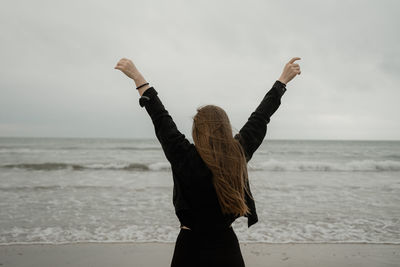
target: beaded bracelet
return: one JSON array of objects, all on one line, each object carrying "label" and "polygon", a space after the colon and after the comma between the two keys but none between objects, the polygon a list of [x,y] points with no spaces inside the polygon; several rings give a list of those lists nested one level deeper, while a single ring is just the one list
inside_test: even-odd
[{"label": "beaded bracelet", "polygon": [[141,89],[140,88],[149,84],[148,82],[144,84],[139,86],[140,87],[135,88],[137,89]]}]

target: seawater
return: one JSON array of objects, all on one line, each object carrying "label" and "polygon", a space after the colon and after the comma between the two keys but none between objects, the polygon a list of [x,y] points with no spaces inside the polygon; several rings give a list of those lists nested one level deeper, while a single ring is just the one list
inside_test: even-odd
[{"label": "seawater", "polygon": [[[172,175],[169,163],[166,159],[157,139],[13,138],[0,139],[0,244],[32,243],[119,242],[175,242],[179,231],[179,222],[174,212],[172,201]],[[287,243],[400,243],[400,141],[342,141],[300,140],[265,140],[248,164],[250,182],[260,221],[248,229],[246,217],[239,218],[232,224],[240,242]]]}]

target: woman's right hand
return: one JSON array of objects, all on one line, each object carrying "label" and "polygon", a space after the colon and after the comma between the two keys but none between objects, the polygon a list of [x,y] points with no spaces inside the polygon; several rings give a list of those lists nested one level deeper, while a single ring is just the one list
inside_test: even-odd
[{"label": "woman's right hand", "polygon": [[299,64],[294,64],[294,61],[302,59],[299,57],[294,57],[286,64],[280,77],[278,80],[285,84],[286,84],[294,78],[297,74],[301,74],[300,68]]}]

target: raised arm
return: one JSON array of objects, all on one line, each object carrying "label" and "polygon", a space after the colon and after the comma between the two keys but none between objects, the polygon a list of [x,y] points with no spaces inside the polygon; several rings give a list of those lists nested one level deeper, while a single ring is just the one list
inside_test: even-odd
[{"label": "raised arm", "polygon": [[148,97],[141,104],[142,107],[145,107],[152,120],[154,127],[156,136],[159,141],[161,145],[165,155],[168,160],[172,165],[176,166],[183,162],[189,151],[192,145],[186,137],[178,130],[176,125],[168,111],[165,108],[163,104],[158,96],[158,92],[153,87],[149,87],[143,94],[141,100],[144,97]]},{"label": "raised arm", "polygon": [[256,151],[263,141],[267,131],[267,125],[270,121],[270,118],[278,108],[281,103],[281,96],[286,92],[285,84],[277,80],[274,84],[272,88],[269,90],[253,113],[250,116],[245,124],[240,130],[238,134],[236,134],[234,138],[238,140],[242,146],[245,152],[247,162],[251,159],[255,151]]},{"label": "raised arm", "polygon": [[240,142],[245,152],[247,162],[251,159],[254,153],[259,147],[263,141],[267,131],[267,125],[270,121],[270,118],[275,112],[281,104],[281,98],[286,90],[286,84],[296,75],[301,73],[298,64],[293,64],[295,60],[301,59],[296,57],[293,58],[286,64],[281,76],[278,80],[276,80],[272,87],[264,97],[256,109],[251,115],[246,123],[234,137],[236,139]]},{"label": "raised arm", "polygon": [[150,85],[141,86],[147,83],[143,76],[136,68],[130,60],[122,59],[116,67],[117,69],[121,69],[127,76],[133,79],[137,87],[141,87],[137,90],[141,96],[139,102],[141,107],[145,107],[152,120],[154,127],[156,136],[160,143],[167,159],[170,163],[175,165],[181,163],[187,154],[192,145],[186,137],[177,128],[177,127],[169,113],[166,109],[158,96],[158,92]]}]

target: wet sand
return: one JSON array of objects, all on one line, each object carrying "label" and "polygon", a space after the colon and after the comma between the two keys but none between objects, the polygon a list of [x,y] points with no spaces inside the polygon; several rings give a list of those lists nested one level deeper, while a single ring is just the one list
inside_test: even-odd
[{"label": "wet sand", "polygon": [[[46,244],[22,245],[0,245],[0,266],[18,266],[63,267],[70,266],[83,267],[94,266],[98,267],[105,266],[112,266],[116,267],[123,266],[135,266],[168,267],[172,258],[175,243],[81,243],[75,244],[50,245]],[[365,267],[392,266],[400,267],[400,245],[386,244],[276,244],[254,243],[240,243],[243,256],[247,267],[282,266],[310,267],[317,266],[332,267],[361,266]]]}]

